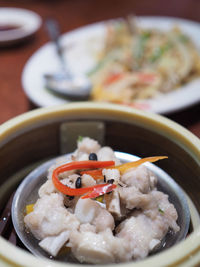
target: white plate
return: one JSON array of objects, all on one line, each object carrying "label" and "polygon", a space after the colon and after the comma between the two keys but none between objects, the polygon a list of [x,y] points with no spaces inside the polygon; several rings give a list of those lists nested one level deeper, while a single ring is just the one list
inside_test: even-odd
[{"label": "white plate", "polygon": [[[22,76],[22,84],[25,92],[32,102],[38,106],[43,107],[63,104],[68,101],[52,94],[44,88],[43,73],[52,72],[59,70],[59,63],[57,59],[54,45],[51,42],[42,47],[30,58],[25,66]],[[105,22],[101,22],[77,29],[62,36],[62,45],[68,47],[68,54],[65,55],[69,66],[74,74],[85,74],[92,69],[95,64],[95,53],[103,46],[103,38],[105,31]],[[184,86],[179,90],[177,90],[150,100],[144,101],[144,107],[149,111],[157,113],[166,114],[185,108],[200,101],[200,78],[198,78]],[[139,25],[146,28],[155,28],[163,30],[168,30],[176,24],[194,41],[198,48],[200,44],[200,24],[195,22],[176,18],[162,17],[138,17]]]},{"label": "white plate", "polygon": [[0,45],[5,44],[16,43],[16,42],[34,34],[39,28],[41,25],[41,20],[40,16],[33,12],[29,10],[18,8],[0,8],[0,26],[6,26],[13,25],[20,26],[16,29],[10,30],[0,31]]}]

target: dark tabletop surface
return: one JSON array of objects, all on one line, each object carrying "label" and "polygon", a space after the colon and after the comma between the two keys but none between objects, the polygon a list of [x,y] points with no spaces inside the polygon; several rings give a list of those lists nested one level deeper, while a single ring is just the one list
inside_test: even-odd
[{"label": "dark tabletop surface", "polygon": [[[0,7],[16,7],[28,9],[36,12],[44,19],[50,16],[56,18],[59,22],[63,33],[88,24],[104,20],[128,15],[133,13],[137,15],[168,16],[183,18],[200,22],[200,0],[149,0],[17,0],[10,0],[4,1],[0,0]],[[31,55],[44,44],[49,41],[48,37],[43,25],[33,38],[23,43],[10,47],[0,48],[0,124],[16,116],[36,107],[28,99],[23,90],[21,82],[21,74],[25,64]],[[200,103],[175,113],[166,116],[184,126],[200,138]]]}]

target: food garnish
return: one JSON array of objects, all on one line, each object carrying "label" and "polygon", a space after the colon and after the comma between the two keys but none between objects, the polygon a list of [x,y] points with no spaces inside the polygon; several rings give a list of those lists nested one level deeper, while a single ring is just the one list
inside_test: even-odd
[{"label": "food garnish", "polygon": [[[105,168],[114,169],[118,169],[120,172],[122,174],[129,170],[131,168],[135,168],[142,164],[146,162],[156,162],[156,161],[168,158],[167,156],[155,156],[153,157],[148,157],[141,159],[137,160],[137,161],[125,163],[118,166],[109,167],[105,167]],[[104,179],[104,175],[103,177],[102,172],[103,169],[98,169],[100,170],[90,170],[82,171],[81,174],[87,174],[91,175],[94,179]]]},{"label": "food garnish", "polygon": [[34,210],[34,204],[30,204],[26,205],[26,214],[28,214]]},{"label": "food garnish", "polygon": [[[62,193],[71,196],[79,196],[89,192],[92,197],[96,197],[102,194],[107,192],[107,190],[113,189],[114,187],[115,186],[111,187],[106,184],[102,185],[96,185],[91,187],[79,188],[71,188],[61,183],[58,177],[60,173],[67,171],[82,169],[95,168],[99,168],[110,167],[114,165],[114,161],[75,161],[77,162],[72,162],[62,165],[58,167],[53,171],[52,178],[53,183],[57,190],[58,190]],[[94,192],[93,194],[91,193]]]}]

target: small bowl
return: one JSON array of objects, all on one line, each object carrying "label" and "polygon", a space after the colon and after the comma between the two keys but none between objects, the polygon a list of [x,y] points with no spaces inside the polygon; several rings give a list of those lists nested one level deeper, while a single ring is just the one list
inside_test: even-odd
[{"label": "small bowl", "polygon": [[[115,150],[132,154],[141,157],[159,155],[168,155],[169,159],[158,162],[159,167],[169,174],[185,191],[191,215],[191,222],[190,231],[185,240],[164,251],[140,261],[134,262],[134,267],[160,266],[179,266],[196,266],[200,261],[200,222],[199,218],[200,204],[199,191],[200,193],[200,140],[184,128],[162,116],[148,113],[130,108],[112,104],[92,103],[86,102],[84,103],[72,103],[57,107],[45,108],[39,109],[26,113],[11,120],[0,126],[0,156],[1,160],[0,171],[1,180],[0,195],[1,210],[3,210],[10,196],[16,189],[18,185],[25,176],[40,163],[50,158],[73,151],[76,144],[77,135],[96,137],[99,140],[110,146]],[[23,249],[13,245],[4,238],[0,237],[0,266],[15,266],[62,267],[63,263],[42,258],[38,258]],[[94,122],[98,122],[103,126],[96,129],[86,126]],[[65,266],[80,266],[80,264],[74,264],[66,263]],[[83,126],[76,128],[77,122],[81,122]],[[127,267],[133,266],[133,262],[126,263]],[[109,267],[116,266],[113,264],[108,264]],[[120,267],[126,265],[124,264],[119,264]]]},{"label": "small bowl", "polygon": [[3,7],[5,8],[0,8],[0,46],[2,46],[13,45],[22,41],[23,41],[31,36],[40,28],[42,21],[41,17],[33,11],[25,9],[17,8]]}]

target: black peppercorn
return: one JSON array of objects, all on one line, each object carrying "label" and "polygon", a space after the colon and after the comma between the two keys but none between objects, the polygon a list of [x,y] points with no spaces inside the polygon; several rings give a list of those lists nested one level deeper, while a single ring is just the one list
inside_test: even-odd
[{"label": "black peppercorn", "polygon": [[89,156],[89,160],[97,161],[98,160],[97,157],[96,153],[90,153]]},{"label": "black peppercorn", "polygon": [[75,184],[76,188],[81,188],[82,184],[81,177],[78,177]]}]

